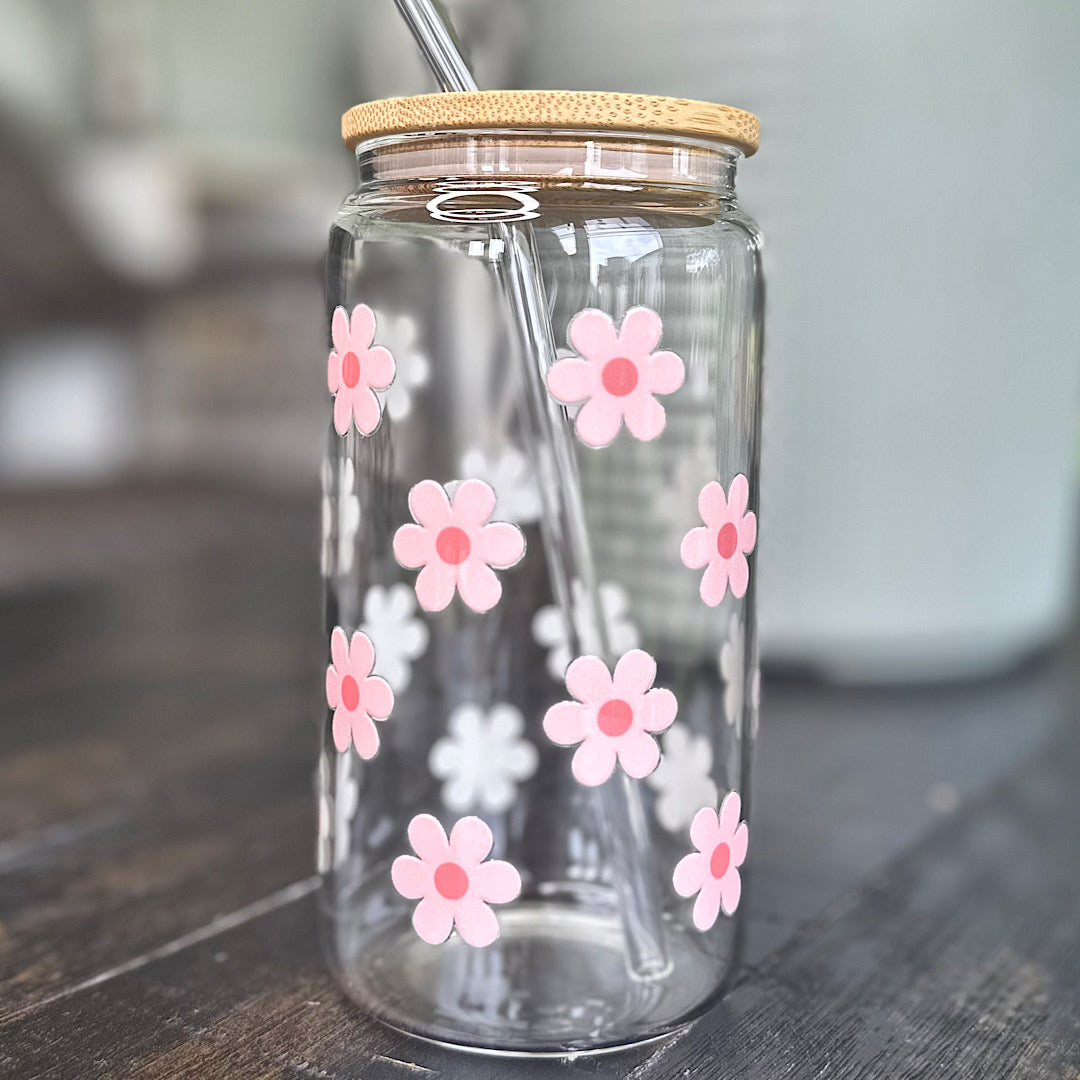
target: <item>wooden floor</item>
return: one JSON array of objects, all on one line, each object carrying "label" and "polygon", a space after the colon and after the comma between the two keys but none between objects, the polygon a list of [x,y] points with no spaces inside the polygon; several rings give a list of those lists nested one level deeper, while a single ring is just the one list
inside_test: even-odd
[{"label": "wooden floor", "polygon": [[[320,709],[318,673],[323,656],[313,533],[317,507],[284,507],[253,498],[175,492],[122,500],[128,526],[116,537],[114,513],[81,506],[33,510],[6,551],[0,533],[0,866],[0,1076],[6,1079],[356,1077],[372,1080],[434,1077],[847,1078],[1073,1078],[1080,1076],[1080,730],[1076,643],[1000,681],[934,690],[844,691],[793,681],[766,681],[746,896],[750,963],[725,1001],[692,1028],[659,1044],[618,1055],[527,1063],[458,1054],[405,1038],[365,1018],[342,999],[322,966],[314,930],[312,776]],[[71,560],[49,560],[53,550],[79,555],[74,581]],[[34,573],[15,572],[22,556]]]}]

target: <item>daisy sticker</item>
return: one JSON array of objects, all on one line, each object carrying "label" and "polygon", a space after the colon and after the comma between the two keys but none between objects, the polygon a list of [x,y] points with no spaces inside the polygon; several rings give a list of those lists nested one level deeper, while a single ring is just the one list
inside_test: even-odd
[{"label": "daisy sticker", "polygon": [[493,845],[493,835],[489,827],[478,817],[463,817],[453,826],[449,838],[436,818],[426,813],[414,817],[408,827],[408,837],[416,855],[400,855],[392,863],[391,874],[394,887],[405,899],[419,899],[412,918],[414,929],[423,941],[435,945],[445,942],[455,927],[465,943],[478,947],[489,945],[499,937],[499,925],[489,904],[511,902],[521,891],[521,876],[512,864],[499,860],[487,860]]},{"label": "daisy sticker", "polygon": [[661,760],[655,771],[647,777],[647,782],[657,793],[655,808],[657,820],[667,831],[674,832],[684,829],[690,822],[699,808],[704,805],[715,805],[719,793],[711,775],[713,759],[712,744],[707,736],[694,734],[684,723],[674,723],[663,737]]},{"label": "daisy sticker", "polygon": [[713,926],[721,910],[729,916],[735,912],[741,896],[741,879],[738,868],[745,860],[748,842],[748,829],[746,823],[741,821],[741,799],[737,792],[731,791],[725,797],[718,811],[709,806],[699,809],[690,826],[690,837],[697,850],[683,857],[675,867],[672,884],[680,896],[687,897],[698,894],[693,909],[693,922],[698,930],[705,931]]},{"label": "daisy sticker", "polygon": [[585,309],[573,317],[568,328],[568,339],[579,356],[558,360],[548,372],[547,387],[554,398],[564,405],[585,402],[576,415],[575,428],[580,439],[588,446],[600,449],[614,440],[624,422],[633,437],[648,442],[661,434],[666,423],[665,411],[654,395],[674,393],[683,383],[685,370],[682,358],[670,351],[654,352],[663,331],[660,316],[648,307],[634,307],[626,313],[618,330],[609,315],[597,309]]},{"label": "daisy sticker", "polygon": [[755,664],[748,674],[746,668],[746,635],[739,614],[732,614],[729,621],[728,637],[721,649],[719,659],[720,672],[725,685],[723,701],[727,722],[741,732],[744,707],[748,697],[751,711],[750,732],[752,737],[757,735],[757,720],[760,703],[760,668]]},{"label": "daisy sticker", "polygon": [[412,589],[406,584],[398,583],[388,587],[373,584],[365,594],[363,610],[364,620],[362,629],[369,636],[375,650],[374,672],[386,679],[395,694],[403,693],[411,681],[413,662],[423,654],[429,642],[429,632],[425,623],[416,616],[416,599]]},{"label": "daisy sticker", "polygon": [[466,704],[455,709],[448,721],[449,735],[438,740],[432,747],[429,757],[429,767],[433,775],[445,781],[442,791],[444,805],[452,811],[461,812],[478,807],[489,813],[501,813],[511,808],[517,793],[517,785],[532,776],[537,767],[538,757],[536,747],[522,736],[525,724],[521,712],[510,704],[500,703],[487,712],[474,704]]},{"label": "daisy sticker", "polygon": [[333,741],[340,754],[346,752],[352,742],[362,759],[370,759],[377,753],[380,739],[374,721],[387,719],[395,705],[393,691],[385,680],[371,674],[374,666],[374,649],[368,636],[359,630],[354,633],[350,642],[340,625],[331,634],[331,663],[326,670],[326,698],[329,707],[334,710],[332,729]]},{"label": "daisy sticker", "polygon": [[713,481],[703,486],[698,499],[698,511],[705,525],[691,529],[683,538],[680,550],[682,562],[690,569],[706,568],[700,583],[700,597],[711,608],[721,603],[729,585],[734,598],[744,597],[749,581],[749,568],[746,556],[755,548],[757,529],[756,513],[747,510],[749,491],[748,481],[742,473],[732,480],[728,494],[719,482]]},{"label": "daisy sticker", "polygon": [[409,506],[416,523],[401,525],[394,536],[393,549],[397,561],[406,568],[421,568],[415,586],[418,602],[426,611],[440,611],[447,608],[457,590],[468,607],[477,612],[486,612],[498,604],[503,587],[491,567],[505,569],[518,563],[525,554],[525,538],[517,526],[507,522],[487,523],[496,503],[495,491],[486,482],[473,478],[456,485],[452,498],[443,486],[432,480],[424,480],[413,487],[409,495]]},{"label": "daisy sticker", "polygon": [[[637,647],[639,643],[639,633],[630,615],[630,598],[628,592],[619,583],[605,582],[597,586],[598,600],[605,626],[608,644],[614,653],[621,654]],[[554,680],[561,681],[573,656],[568,638],[566,620],[560,605],[553,604],[540,607],[532,621],[532,633],[535,641],[548,650],[546,666]],[[580,579],[575,578],[572,584],[572,599],[571,614],[582,653],[599,653],[602,649],[595,621],[595,610]]]},{"label": "daisy sticker", "polygon": [[376,327],[375,313],[365,304],[358,304],[350,317],[345,308],[339,305],[334,311],[331,327],[333,346],[328,358],[328,385],[330,393],[335,396],[334,423],[337,434],[344,436],[353,422],[361,435],[370,435],[378,428],[382,413],[382,403],[373,391],[387,389],[395,378],[395,362],[389,350],[373,344]]},{"label": "daisy sticker", "polygon": [[652,688],[656,673],[656,661],[643,650],[635,649],[624,655],[617,663],[613,675],[597,656],[584,656],[572,661],[566,673],[566,687],[576,700],[557,703],[547,710],[543,723],[544,732],[557,744],[564,746],[580,744],[574,754],[571,767],[574,777],[585,786],[598,786],[611,776],[617,761],[632,778],[643,778],[655,769],[660,759],[660,750],[654,735],[670,726],[678,712],[675,696],[669,689]]}]

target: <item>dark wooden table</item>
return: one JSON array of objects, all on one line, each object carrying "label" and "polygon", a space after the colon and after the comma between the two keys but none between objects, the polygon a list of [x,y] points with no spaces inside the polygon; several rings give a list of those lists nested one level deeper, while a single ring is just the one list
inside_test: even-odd
[{"label": "dark wooden table", "polygon": [[0,1078],[82,1080],[96,1077],[243,1078],[605,1077],[1072,1078],[1080,1077],[1080,732],[1075,643],[1001,681],[933,690],[845,691],[792,681],[766,682],[747,896],[749,963],[727,999],[692,1028],[664,1042],[620,1055],[527,1063],[453,1053],[400,1036],[361,1015],[340,996],[321,964],[314,928],[313,785],[322,644],[314,544],[317,510],[235,493],[183,489],[112,494],[90,501],[0,503],[0,1029]]}]

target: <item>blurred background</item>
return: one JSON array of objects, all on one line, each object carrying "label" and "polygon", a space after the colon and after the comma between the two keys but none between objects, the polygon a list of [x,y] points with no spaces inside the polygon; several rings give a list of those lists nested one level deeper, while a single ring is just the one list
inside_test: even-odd
[{"label": "blurred background", "polygon": [[[1059,637],[1073,619],[1080,397],[1080,5],[1071,0],[761,0],[753,5],[724,0],[450,0],[482,86],[623,90],[713,99],[760,115],[763,149],[740,169],[740,198],[765,232],[768,287],[761,565],[761,637],[764,662],[855,682],[928,681],[1006,671]],[[327,417],[322,261],[328,223],[352,180],[352,160],[339,141],[339,114],[359,100],[434,89],[389,0],[185,0],[0,0],[0,595],[105,571],[137,570],[163,551],[265,539],[259,507],[292,506],[318,560],[318,460]]]}]

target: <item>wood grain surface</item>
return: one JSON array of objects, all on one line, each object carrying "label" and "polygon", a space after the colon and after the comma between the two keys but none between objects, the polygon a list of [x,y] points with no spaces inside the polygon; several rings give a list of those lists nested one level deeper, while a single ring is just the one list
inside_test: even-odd
[{"label": "wood grain surface", "polygon": [[0,1077],[25,1078],[471,1077],[609,1077],[1074,1078],[1080,1077],[1080,749],[1074,643],[1057,656],[997,682],[935,690],[845,691],[774,679],[766,684],[747,896],[751,963],[724,1002],[691,1028],[661,1043],[616,1055],[528,1063],[452,1052],[402,1036],[366,1018],[342,998],[322,965],[315,928],[312,773],[317,739],[321,645],[312,505],[265,508],[264,542],[250,543],[250,507],[237,503],[241,542],[173,544],[158,558],[139,551],[78,584],[41,584],[0,598]]}]

